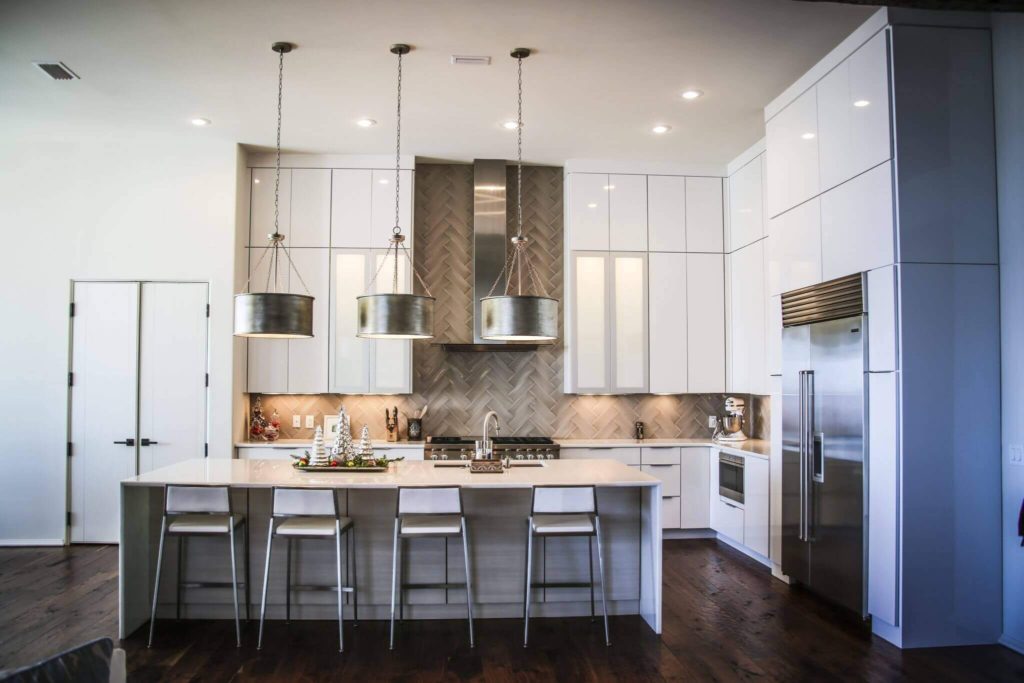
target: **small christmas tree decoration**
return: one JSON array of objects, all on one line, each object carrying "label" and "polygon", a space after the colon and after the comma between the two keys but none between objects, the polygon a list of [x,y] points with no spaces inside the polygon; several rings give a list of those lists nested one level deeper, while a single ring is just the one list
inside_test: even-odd
[{"label": "small christmas tree decoration", "polygon": [[373,458],[373,447],[368,426],[364,425],[361,432],[360,442],[355,455],[366,458]]},{"label": "small christmas tree decoration", "polygon": [[344,407],[340,407],[338,416],[337,430],[335,434],[331,450],[332,456],[341,461],[345,461],[351,458],[354,454],[353,441],[352,439],[350,417]]},{"label": "small christmas tree decoration", "polygon": [[312,453],[310,465],[319,467],[328,466],[330,463],[325,447],[322,427],[318,426],[315,432],[312,448]]}]

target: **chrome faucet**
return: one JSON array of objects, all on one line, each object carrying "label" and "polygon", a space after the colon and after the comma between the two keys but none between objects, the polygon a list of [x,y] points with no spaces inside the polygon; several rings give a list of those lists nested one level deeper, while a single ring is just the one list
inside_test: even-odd
[{"label": "chrome faucet", "polygon": [[483,422],[482,437],[482,441],[477,443],[477,458],[486,459],[492,459],[494,451],[489,429],[491,423],[493,419],[494,431],[500,431],[500,427],[498,415],[495,411],[489,411],[485,416]]}]

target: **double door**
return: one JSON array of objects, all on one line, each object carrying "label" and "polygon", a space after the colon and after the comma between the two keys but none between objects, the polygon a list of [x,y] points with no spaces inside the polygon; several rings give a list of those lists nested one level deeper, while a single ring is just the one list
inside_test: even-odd
[{"label": "double door", "polygon": [[864,486],[865,380],[862,335],[865,319],[859,316],[786,328],[783,333],[783,359],[782,568],[784,573],[827,598],[858,613],[864,613]]},{"label": "double door", "polygon": [[74,542],[110,543],[119,541],[119,482],[128,477],[205,454],[207,441],[208,331],[208,284],[200,283],[122,282],[77,282],[73,290],[72,345],[70,374],[70,438],[68,446],[70,477],[70,539]]}]

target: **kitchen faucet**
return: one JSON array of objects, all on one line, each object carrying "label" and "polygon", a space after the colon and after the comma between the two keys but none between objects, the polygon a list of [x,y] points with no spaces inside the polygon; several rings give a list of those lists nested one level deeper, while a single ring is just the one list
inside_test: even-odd
[{"label": "kitchen faucet", "polygon": [[477,443],[477,458],[490,459],[493,457],[493,443],[490,437],[489,427],[493,419],[494,431],[500,431],[500,427],[498,415],[495,411],[489,411],[485,416],[483,422],[482,437],[482,441]]}]

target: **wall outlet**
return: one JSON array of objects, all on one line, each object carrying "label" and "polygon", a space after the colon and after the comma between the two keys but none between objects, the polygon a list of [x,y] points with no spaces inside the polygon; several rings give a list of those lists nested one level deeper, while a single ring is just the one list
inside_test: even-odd
[{"label": "wall outlet", "polygon": [[1013,465],[1024,466],[1024,444],[1009,444],[1009,463]]},{"label": "wall outlet", "polygon": [[313,415],[305,415],[305,427],[309,429],[315,428],[315,420]]},{"label": "wall outlet", "polygon": [[292,428],[301,428],[301,416],[297,414],[292,416]]},{"label": "wall outlet", "polygon": [[717,429],[717,422],[718,418],[714,415],[708,415],[708,429]]}]

